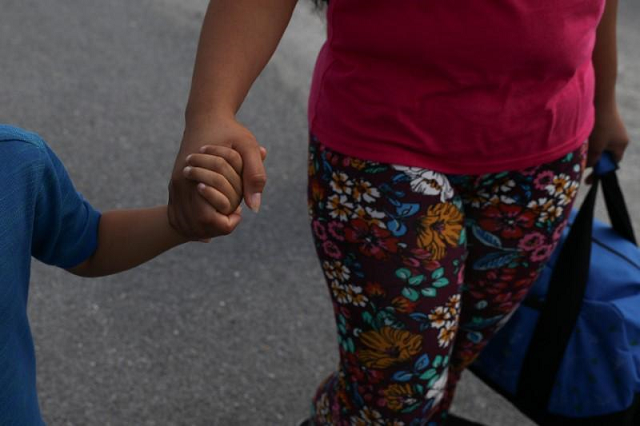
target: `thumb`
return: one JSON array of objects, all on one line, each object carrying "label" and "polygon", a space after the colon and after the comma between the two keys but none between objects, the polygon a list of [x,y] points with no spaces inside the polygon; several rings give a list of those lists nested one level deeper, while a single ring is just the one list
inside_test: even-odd
[{"label": "thumb", "polygon": [[255,141],[248,143],[239,144],[233,147],[240,153],[243,161],[243,170],[242,174],[244,197],[246,205],[255,212],[258,212],[261,204],[261,195],[265,187],[267,178],[265,169],[263,163],[263,155],[266,155],[266,150],[263,152]]}]

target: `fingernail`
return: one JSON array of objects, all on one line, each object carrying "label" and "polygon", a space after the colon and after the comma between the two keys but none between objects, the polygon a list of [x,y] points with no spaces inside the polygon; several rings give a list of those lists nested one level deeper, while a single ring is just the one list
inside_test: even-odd
[{"label": "fingernail", "polygon": [[189,162],[192,156],[192,154],[191,154],[186,157],[186,161]]},{"label": "fingernail", "polygon": [[199,151],[199,152],[204,153],[206,150],[206,146],[204,146],[200,148]]},{"label": "fingernail", "polygon": [[191,171],[193,169],[189,166],[188,166],[183,169],[184,174],[188,175]]},{"label": "fingernail", "polygon": [[261,199],[261,193],[255,193],[250,196],[250,207],[254,212],[258,213],[259,209],[260,209]]},{"label": "fingernail", "polygon": [[197,189],[201,191],[205,191],[204,190],[206,186],[205,184],[201,183],[200,182],[197,186]]}]

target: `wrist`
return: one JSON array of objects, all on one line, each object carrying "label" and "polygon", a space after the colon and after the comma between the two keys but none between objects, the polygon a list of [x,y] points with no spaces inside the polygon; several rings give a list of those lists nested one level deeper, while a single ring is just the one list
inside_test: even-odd
[{"label": "wrist", "polygon": [[188,130],[201,128],[210,126],[212,122],[231,121],[235,121],[235,112],[233,108],[220,106],[214,107],[204,107],[193,105],[190,102],[185,110],[185,129]]},{"label": "wrist", "polygon": [[165,205],[166,206],[158,207],[158,209],[161,213],[163,220],[163,228],[164,230],[170,245],[173,246],[177,246],[192,241],[181,233],[173,226],[169,217],[169,207]]}]

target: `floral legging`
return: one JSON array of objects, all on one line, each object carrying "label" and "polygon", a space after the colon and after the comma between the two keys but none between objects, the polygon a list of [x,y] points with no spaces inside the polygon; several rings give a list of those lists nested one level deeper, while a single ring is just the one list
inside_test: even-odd
[{"label": "floral legging", "polygon": [[309,182],[308,199],[315,244],[331,295],[337,324],[340,359],[339,369],[319,387],[313,403],[313,423],[318,426],[398,426],[439,425],[444,423],[461,373],[478,355],[489,339],[506,321],[524,297],[553,251],[565,225],[578,189],[584,166],[586,145],[556,161],[524,170],[480,175],[455,175],[438,173],[426,169],[372,162],[343,155],[327,148],[311,135],[309,155]]}]

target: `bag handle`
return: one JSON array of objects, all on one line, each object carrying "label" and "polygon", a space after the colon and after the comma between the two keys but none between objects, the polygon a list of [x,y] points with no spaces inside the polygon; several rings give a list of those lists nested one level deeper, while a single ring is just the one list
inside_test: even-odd
[{"label": "bag handle", "polygon": [[605,202],[611,224],[613,228],[619,235],[637,245],[637,241],[633,229],[632,224],[620,186],[615,172],[618,168],[612,156],[609,152],[605,152],[603,156],[596,166],[594,171],[600,178],[602,183]]},{"label": "bag handle", "polygon": [[635,244],[636,242],[628,213],[616,174],[617,166],[608,152],[594,169],[594,178],[593,183],[576,217],[557,259],[549,285],[548,292],[521,369],[521,373],[516,393],[516,400],[526,412],[539,415],[546,412],[559,369],[561,365],[567,345],[575,327],[581,309],[589,274],[594,214],[598,188],[602,182],[608,212],[614,229],[623,237]]}]

